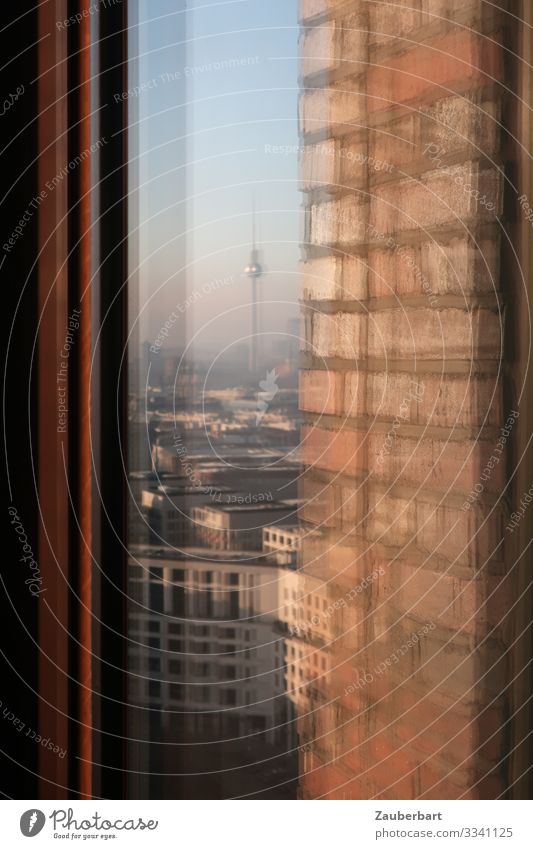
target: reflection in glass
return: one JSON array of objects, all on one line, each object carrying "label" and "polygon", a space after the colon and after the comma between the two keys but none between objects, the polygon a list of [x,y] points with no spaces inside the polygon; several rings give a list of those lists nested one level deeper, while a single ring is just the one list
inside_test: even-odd
[{"label": "reflection in glass", "polygon": [[298,715],[304,716],[327,674],[325,599],[321,582],[298,574],[301,533],[298,523],[299,437],[298,386],[299,316],[297,273],[300,247],[300,200],[297,183],[297,14],[294,0],[181,5],[174,0],[131,3],[131,87],[119,95],[128,101],[130,137],[130,190],[129,519],[129,609],[128,672],[130,796],[141,798],[296,798],[299,756],[305,758],[305,742],[298,738]]}]

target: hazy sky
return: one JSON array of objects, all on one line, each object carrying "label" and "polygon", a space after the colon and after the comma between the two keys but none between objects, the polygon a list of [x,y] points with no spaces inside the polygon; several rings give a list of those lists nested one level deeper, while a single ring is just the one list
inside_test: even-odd
[{"label": "hazy sky", "polygon": [[[297,188],[297,155],[268,152],[268,145],[297,146],[297,0],[239,0],[235,2],[191,2],[180,12],[180,0],[140,0],[139,59],[130,85],[145,84],[145,91],[130,98],[133,151],[140,150],[138,176],[141,185],[138,208],[141,225],[137,241],[140,264],[141,306],[160,288],[144,311],[141,338],[154,339],[168,316],[180,302],[184,308],[168,342],[177,347],[200,329],[200,345],[213,349],[236,342],[250,330],[249,284],[242,273],[250,251],[252,199],[255,195],[258,236],[266,273],[261,282],[264,299],[280,302],[264,309],[264,329],[285,331],[287,320],[297,314],[296,270],[299,253],[301,200]],[[217,289],[210,281],[223,278],[233,281]]]}]

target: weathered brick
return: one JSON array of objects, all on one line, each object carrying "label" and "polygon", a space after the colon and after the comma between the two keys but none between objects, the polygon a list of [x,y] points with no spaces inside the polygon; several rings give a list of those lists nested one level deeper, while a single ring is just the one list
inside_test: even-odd
[{"label": "weathered brick", "polygon": [[415,375],[409,372],[369,372],[360,371],[346,373],[344,396],[344,413],[349,416],[392,421],[397,417],[405,423],[446,427],[466,427],[498,424],[502,418],[502,386],[497,377],[442,375],[423,374]]},{"label": "weathered brick", "polygon": [[368,510],[365,525],[365,536],[369,541],[378,542],[383,545],[402,546],[408,545],[416,539],[417,506],[415,500],[395,497],[383,492],[373,490],[369,493]]},{"label": "weathered brick", "polygon": [[368,4],[369,18],[369,38],[371,43],[389,45],[394,45],[398,39],[411,32],[420,25],[420,12],[412,0],[401,0],[393,5],[370,0]]},{"label": "weathered brick", "polygon": [[368,296],[368,286],[367,282],[368,274],[368,266],[366,260],[358,257],[343,255],[342,260],[342,272],[338,288],[337,297],[339,300],[364,299]]},{"label": "weathered brick", "polygon": [[439,505],[419,502],[417,506],[417,521],[418,525],[417,546],[429,556],[437,555],[459,565],[482,568],[488,566],[492,558],[501,561],[505,552],[501,545],[503,537],[503,509],[501,505],[491,509],[475,502],[469,509],[443,504]]},{"label": "weathered brick", "polygon": [[[474,95],[445,97],[424,108],[419,117],[418,134],[413,140],[417,145],[419,153],[430,161],[432,156],[440,158],[461,151],[470,152],[473,158],[480,155],[491,156],[498,150],[500,135],[499,123],[501,116],[501,106],[499,101],[482,99],[477,103]],[[434,144],[439,150],[435,153],[435,148],[427,148]]]},{"label": "weathered brick", "polygon": [[[391,422],[398,418],[402,423],[416,423],[417,418],[416,407],[424,397],[425,387],[424,379],[407,372],[369,372],[366,377],[366,415],[374,419],[385,420]],[[350,400],[351,380],[347,376],[345,394],[345,404]]]},{"label": "weathered brick", "polygon": [[346,544],[336,541],[330,537],[327,528],[304,536],[302,543],[303,558],[306,564],[306,572],[317,578],[329,583],[334,579],[337,583],[342,582],[346,591],[350,590],[359,583],[373,571],[373,564],[369,564],[361,552]]},{"label": "weathered brick", "polygon": [[434,622],[440,626],[468,634],[475,634],[501,624],[508,613],[511,602],[511,588],[509,579],[483,574],[467,579],[463,579],[444,573],[439,574],[424,568],[414,569],[398,561],[394,570],[390,570],[391,583],[388,596],[390,603],[398,610],[408,611],[409,615]]},{"label": "weathered brick", "polygon": [[362,84],[357,78],[330,84],[326,89],[309,87],[301,93],[299,103],[300,129],[303,134],[315,133],[321,130],[328,130],[332,134],[341,134],[351,132],[365,126],[365,99]]},{"label": "weathered brick", "polygon": [[481,25],[483,13],[487,10],[483,0],[421,0],[421,23],[424,25],[433,24],[448,25],[453,25],[454,21],[460,18],[462,24],[477,27]]},{"label": "weathered brick", "polygon": [[481,155],[488,156],[494,155],[498,148],[501,111],[499,101],[469,99],[461,96],[448,96],[398,119],[384,128],[379,127],[369,132],[369,152],[374,158],[392,163],[400,178],[407,168],[431,170],[435,164],[444,162],[445,158],[462,152],[464,156],[474,159]]},{"label": "weathered brick", "polygon": [[322,71],[332,70],[337,66],[339,59],[336,47],[336,31],[335,22],[307,28],[303,32],[300,45],[301,65],[301,74],[305,76]]},{"label": "weathered brick", "polygon": [[341,277],[342,267],[342,258],[335,256],[324,256],[301,264],[300,290],[302,298],[311,300],[336,299],[338,291],[338,282]]},{"label": "weathered brick", "polygon": [[307,145],[301,155],[300,168],[300,178],[302,190],[317,188],[326,185],[337,184],[339,164],[336,148],[336,143],[334,139],[329,139],[312,145]]},{"label": "weathered brick", "polygon": [[337,357],[356,361],[363,350],[363,344],[366,321],[366,315],[358,313],[343,313],[325,314],[314,312],[312,318],[312,349],[314,356],[322,358]]},{"label": "weathered brick", "polygon": [[459,309],[442,309],[421,308],[375,311],[368,318],[368,352],[370,357],[410,359],[417,361],[431,359],[442,360],[444,364],[449,360],[499,359],[501,342],[501,320],[497,313],[486,309],[477,309],[471,312]]},{"label": "weathered brick", "polygon": [[345,4],[345,0],[300,0],[299,9],[300,20],[304,21],[324,15],[335,10]]},{"label": "weathered brick", "polygon": [[405,179],[376,188],[371,197],[370,206],[370,225],[380,232],[387,234],[420,228],[425,232],[433,228],[444,225],[460,227],[475,217],[479,219],[494,220],[501,212],[502,195],[501,190],[501,175],[494,169],[481,169],[476,162],[470,161],[462,164],[446,167],[427,173],[419,180]]},{"label": "weathered brick", "polygon": [[366,390],[367,381],[370,376],[364,370],[347,372],[345,376],[344,404],[343,411],[346,416],[351,417],[361,417],[367,414]]},{"label": "weathered brick", "polygon": [[336,139],[338,163],[338,169],[335,182],[340,186],[345,187],[351,183],[355,183],[366,186],[369,160],[368,150],[366,144],[362,145],[360,140],[353,144],[345,143],[344,139]]},{"label": "weathered brick", "polygon": [[[453,294],[467,295],[475,293],[480,294],[499,291],[499,238],[479,238],[476,245],[468,236],[459,236],[443,244],[433,241],[423,243],[420,250],[420,267],[422,274],[422,293],[430,291],[436,295]],[[424,281],[429,285],[424,288]]]},{"label": "weathered brick", "polygon": [[363,71],[368,57],[368,33],[364,24],[365,18],[357,12],[342,18],[329,20],[319,25],[310,26],[304,29],[301,41],[301,72],[304,77],[315,73],[331,71],[343,68],[348,75]]},{"label": "weathered brick", "polygon": [[343,247],[348,247],[365,241],[366,237],[369,211],[369,204],[365,196],[358,193],[344,196],[338,200],[314,204],[310,208],[310,225],[309,240],[312,244],[321,246],[336,245]]},{"label": "weathered brick", "polygon": [[310,427],[302,427],[300,456],[303,463],[308,466],[318,469],[350,475],[354,475],[366,466],[364,442],[366,433],[345,428],[340,431],[324,429],[316,426]]},{"label": "weathered brick", "polygon": [[340,300],[365,299],[368,293],[367,286],[368,267],[365,259],[340,254],[330,255],[316,258],[301,264],[301,295],[304,299],[313,300]]},{"label": "weathered brick", "polygon": [[[363,531],[364,515],[363,507],[364,501],[364,488],[360,485],[356,488],[341,486],[341,525],[344,531],[351,534],[353,533],[362,535]],[[350,462],[352,466],[352,473],[355,474],[359,467],[365,465],[365,458],[363,454],[364,446],[357,446],[355,450],[362,456],[353,458]],[[353,447],[353,440],[349,440],[350,447]],[[349,470],[344,469],[343,475]]]},{"label": "weathered brick", "polygon": [[447,89],[457,84],[468,84],[472,87],[501,78],[501,48],[497,43],[471,31],[454,30],[426,44],[422,44],[388,60],[380,65],[373,65],[368,69],[367,80],[368,106],[370,112],[383,109],[424,96],[434,88],[437,98],[447,93]]},{"label": "weathered brick", "polygon": [[420,649],[419,659],[415,666],[413,678],[420,685],[430,687],[441,686],[446,688],[448,694],[469,703],[474,703],[478,700],[500,696],[502,688],[501,681],[506,679],[508,658],[503,645],[493,640],[486,640],[481,647],[472,648],[468,639],[456,639],[452,644],[448,638],[445,642],[436,636],[433,630],[418,645]]},{"label": "weathered brick", "polygon": [[337,372],[325,370],[300,371],[300,410],[311,412],[321,415],[329,414],[333,415],[338,414],[342,411],[343,397],[343,376]]},{"label": "weathered brick", "polygon": [[[430,306],[437,306],[440,295],[463,295],[480,294],[498,291],[499,283],[498,259],[499,255],[499,239],[480,239],[476,246],[468,235],[454,237],[446,242],[429,241],[413,245],[401,245],[393,240],[390,247],[380,247],[370,250],[368,256],[369,273],[368,277],[369,297],[383,297],[417,295],[426,297]],[[384,233],[370,230],[375,240],[388,244]]]},{"label": "weathered brick", "polygon": [[306,475],[299,481],[300,496],[303,502],[299,510],[299,517],[304,521],[330,528],[340,521],[340,501],[336,487],[316,481]]},{"label": "weathered brick", "polygon": [[[416,154],[416,144],[417,130],[419,121],[414,113],[383,127],[369,128],[368,135],[368,152],[373,158],[388,163],[391,167],[390,171],[398,177],[405,176],[405,169],[411,165]],[[375,176],[371,170],[370,175]]]},{"label": "weathered brick", "polygon": [[497,425],[502,419],[502,383],[497,377],[483,377],[478,375],[460,376],[440,375],[442,376],[425,375],[421,378],[424,388],[421,400],[413,410],[413,421],[418,424],[450,427],[463,426]]},{"label": "weathered brick", "polygon": [[[340,65],[347,74],[361,73],[366,70],[368,61],[368,32],[365,15],[360,13],[360,7],[352,14],[347,15],[339,20],[339,37],[338,48]],[[355,4],[351,4],[354,9]]]},{"label": "weathered brick", "polygon": [[[422,440],[402,436],[401,429],[395,431],[393,436],[388,439],[386,434],[373,431],[369,436],[368,454],[375,479],[382,482],[386,481],[409,486],[421,486],[446,492],[470,494],[476,484],[480,483],[480,475],[493,453],[494,443],[480,440],[448,441],[426,437]],[[491,478],[483,484],[487,492],[499,492],[503,482],[503,468],[501,463],[494,468]]]},{"label": "weathered brick", "polygon": [[346,139],[339,139],[337,143],[339,145],[340,173],[338,181],[340,185],[344,187],[353,183],[363,186],[367,185],[368,180],[388,174],[397,174],[396,167],[391,159],[380,155],[376,151],[371,149],[368,138],[357,137],[353,142]]},{"label": "weathered brick", "polygon": [[[369,269],[369,297],[391,297],[397,295],[404,295],[420,293],[422,285],[420,279],[421,273],[418,261],[418,249],[407,245],[400,254],[392,250],[371,250],[368,255]],[[419,274],[415,274],[418,268]]]}]

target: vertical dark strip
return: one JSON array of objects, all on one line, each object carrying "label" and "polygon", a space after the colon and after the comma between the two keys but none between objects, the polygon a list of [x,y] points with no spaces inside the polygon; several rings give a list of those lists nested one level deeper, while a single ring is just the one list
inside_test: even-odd
[{"label": "vertical dark strip", "polygon": [[[91,197],[93,156],[84,161],[80,175],[80,251],[79,268],[80,350],[79,377],[80,392],[79,396],[80,436],[79,460],[80,538],[78,544],[80,571],[79,587],[80,605],[80,690],[79,695],[80,729],[80,793],[82,797],[92,797],[93,721],[92,701],[93,695],[92,666],[92,551],[93,545],[92,506],[91,403],[92,333],[92,255],[91,251],[92,229]],[[80,24],[80,54],[79,58],[80,78],[79,103],[81,149],[88,150],[91,144],[91,31],[90,18],[85,17]],[[81,6],[82,10],[89,7],[90,0],[86,0]]]},{"label": "vertical dark strip", "polygon": [[93,734],[92,711],[92,603],[91,592],[92,570],[92,469],[90,448],[92,324],[91,305],[91,174],[95,154],[91,152],[90,41],[89,1],[69,0],[68,14],[71,19],[81,13],[80,23],[68,28],[68,56],[69,162],[79,160],[79,165],[70,173],[68,226],[69,236],[69,315],[80,324],[75,330],[75,343],[71,352],[72,379],[70,389],[70,404],[76,419],[76,427],[71,429],[69,451],[69,486],[72,505],[70,529],[71,561],[76,567],[71,569],[70,623],[70,749],[78,755],[71,777],[71,788],[80,798],[90,798],[92,791],[92,744]]},{"label": "vertical dark strip", "polygon": [[[533,171],[531,161],[533,138],[533,71],[533,9],[529,0],[524,0],[510,19],[506,42],[509,49],[507,84],[512,95],[508,97],[508,106],[503,123],[507,130],[506,159],[516,191],[509,191],[506,205],[508,230],[513,251],[508,249],[503,258],[503,267],[508,290],[508,310],[506,330],[510,372],[506,379],[507,406],[520,412],[513,441],[513,453],[509,470],[514,475],[508,495],[512,514],[533,482],[533,383],[531,357],[533,314],[533,230],[519,199],[524,196],[529,204],[533,204]],[[511,786],[509,796],[516,799],[530,799],[533,787],[533,705],[531,701],[533,686],[533,573],[531,567],[533,560],[533,511],[527,510],[517,529],[511,534],[507,532],[506,566],[513,571],[513,597],[517,600],[513,620],[513,651],[511,661],[512,696],[511,707],[513,718],[509,725],[508,744],[511,751]]]},{"label": "vertical dark strip", "polygon": [[[60,417],[60,406],[68,406],[68,387],[72,377],[69,361],[61,357],[65,342],[68,313],[68,270],[66,262],[68,249],[68,178],[58,179],[69,162],[67,83],[67,39],[65,31],[57,28],[57,22],[67,18],[67,0],[58,0],[39,6],[39,76],[38,87],[39,155],[38,188],[42,195],[38,210],[39,234],[38,292],[40,323],[38,339],[38,482],[40,519],[38,552],[43,594],[39,596],[39,734],[44,739],[48,738],[69,755],[60,759],[52,750],[39,746],[40,796],[44,798],[64,798],[69,792],[69,762],[75,754],[69,751],[69,637],[69,531],[68,527],[69,503],[67,485],[69,449],[69,429],[76,426],[70,410],[64,419]],[[66,392],[66,403],[60,404],[59,387]]]},{"label": "vertical dark strip", "polygon": [[[531,227],[520,206],[519,198],[524,193],[530,201],[533,196],[533,172],[531,168],[531,143],[533,139],[531,120],[533,77],[529,64],[533,61],[533,13],[529,0],[524,0],[516,14],[506,16],[505,43],[507,47],[505,82],[507,87],[502,118],[503,143],[502,148],[506,177],[503,221],[507,238],[502,239],[502,289],[506,303],[504,332],[505,354],[504,406],[506,417],[512,409],[520,412],[513,432],[507,471],[509,483],[505,496],[509,516],[533,481],[533,447],[530,440],[533,429],[533,386],[530,357],[533,289],[533,243]],[[532,562],[533,514],[528,510],[517,529],[510,533],[504,528],[506,569],[510,572],[515,603],[512,620],[510,640],[513,646],[509,659],[510,697],[510,716],[507,725],[501,729],[505,750],[509,752],[509,787],[505,798],[526,799],[532,796],[533,707],[530,700],[533,683]]]},{"label": "vertical dark strip", "polygon": [[[75,426],[70,429],[68,476],[71,506],[69,513],[69,545],[72,556],[77,552],[79,540],[79,526],[80,500],[79,495],[80,471],[78,462],[80,443],[80,336],[79,329],[76,333],[76,341],[70,353],[70,368],[69,403],[75,417]],[[69,751],[78,753],[80,736],[80,713],[78,709],[78,692],[80,687],[79,656],[80,631],[79,625],[80,583],[79,563],[71,563],[69,617],[70,628],[69,663]],[[73,310],[79,307],[80,295],[79,269],[80,265],[80,208],[79,204],[82,164],[69,174],[68,191],[68,243],[69,315],[73,315]],[[81,150],[79,96],[80,74],[79,64],[80,26],[70,26],[67,30],[68,69],[67,74],[68,110],[69,127],[68,136],[68,159],[71,163]],[[70,793],[77,795],[79,788],[78,771],[76,763],[70,774]],[[67,0],[67,14],[69,18],[79,10],[77,0]]]},{"label": "vertical dark strip", "polygon": [[97,460],[98,535],[94,581],[95,614],[100,620],[97,653],[100,657],[95,688],[99,693],[95,723],[100,730],[97,761],[101,764],[95,774],[94,793],[105,798],[122,798],[125,794],[125,659],[124,655],[126,626],[125,583],[126,579],[126,517],[124,491],[123,457],[127,457],[126,430],[126,373],[127,359],[124,354],[127,323],[127,253],[126,106],[115,101],[114,94],[124,90],[127,51],[126,2],[104,7],[98,13],[99,35],[99,90],[100,104],[99,134],[102,144],[99,160],[98,272],[96,365],[98,405],[94,416]]},{"label": "vertical dark strip", "polygon": [[[4,447],[9,475],[5,477],[3,513],[7,523],[4,538],[3,564],[0,591],[3,635],[0,668],[2,684],[0,724],[0,791],[4,797],[20,799],[38,795],[38,747],[27,733],[38,726],[38,677],[37,622],[38,600],[32,597],[25,582],[28,572],[20,540],[15,532],[15,510],[22,523],[28,544],[37,558],[37,502],[33,478],[31,441],[36,433],[35,371],[31,371],[32,348],[37,326],[37,276],[34,264],[37,251],[37,216],[33,213],[14,245],[9,244],[11,235],[37,191],[37,86],[33,82],[37,76],[37,43],[37,8],[34,3],[3,4],[1,17],[0,46],[3,67],[0,76],[2,98],[19,93],[11,108],[1,116],[2,136],[0,187],[2,222],[0,245],[2,301],[11,336],[6,331],[2,336],[2,361],[6,370],[3,388],[5,394]],[[9,722],[2,711],[14,715]]]}]

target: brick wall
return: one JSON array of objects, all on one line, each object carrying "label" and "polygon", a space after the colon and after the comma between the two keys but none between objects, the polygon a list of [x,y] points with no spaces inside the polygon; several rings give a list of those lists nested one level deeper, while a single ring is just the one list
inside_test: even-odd
[{"label": "brick wall", "polygon": [[309,709],[299,719],[303,798],[495,798],[508,787],[507,736],[511,588],[505,566],[503,487],[506,450],[515,422],[501,383],[500,216],[502,212],[501,139],[502,80],[501,11],[479,0],[344,0],[302,0],[300,125],[304,147],[300,175],[306,211],[302,284],[304,344],[301,379],[303,478],[301,519],[305,532],[301,564],[304,572],[325,582],[332,612],[327,679],[313,689]]}]

